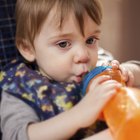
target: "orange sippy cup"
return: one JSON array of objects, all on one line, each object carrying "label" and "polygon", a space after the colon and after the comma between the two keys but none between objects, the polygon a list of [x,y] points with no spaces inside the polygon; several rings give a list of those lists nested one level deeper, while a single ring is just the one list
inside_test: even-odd
[{"label": "orange sippy cup", "polygon": [[89,86],[93,79],[101,75],[109,75],[113,78],[112,79],[116,80],[122,84],[123,86],[118,90],[116,95],[110,100],[104,108],[103,111],[104,118],[115,140],[140,140],[140,89],[136,88],[129,87],[125,86],[125,84],[121,76],[120,70],[112,69],[111,66],[100,66],[98,67],[97,67],[87,74],[83,80],[83,88],[82,93],[85,94],[88,90]]}]

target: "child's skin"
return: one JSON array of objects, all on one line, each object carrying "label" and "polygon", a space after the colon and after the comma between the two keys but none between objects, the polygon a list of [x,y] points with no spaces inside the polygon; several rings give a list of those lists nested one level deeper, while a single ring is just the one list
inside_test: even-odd
[{"label": "child's skin", "polygon": [[139,87],[140,87],[140,61],[130,61],[123,63],[119,66],[122,68],[126,79],[125,80],[128,86]]},{"label": "child's skin", "polygon": [[105,140],[103,139],[108,140],[114,140],[110,131],[108,130],[110,129],[107,129],[103,131],[98,133],[93,136],[91,136],[87,138],[83,139],[86,140]]},{"label": "child's skin", "polygon": [[[58,81],[69,82],[73,81],[78,84],[82,81],[82,77],[92,68],[96,67],[98,56],[97,52],[98,42],[100,38],[100,25],[98,25],[90,18],[86,12],[84,14],[84,25],[83,30],[84,34],[82,34],[76,21],[73,10],[70,12],[64,20],[61,28],[59,28],[59,21],[54,14],[58,12],[55,5],[51,10],[46,20],[44,21],[40,30],[34,37],[33,44],[27,41],[29,40],[22,40],[22,43],[19,43],[17,47],[24,58],[30,62],[36,61],[38,66],[39,70],[42,74],[50,79]],[[114,96],[115,92],[121,86],[116,80],[111,80],[110,76],[100,76],[94,80],[90,89],[88,93],[82,100],[71,109],[60,114],[48,120],[36,123],[30,123],[28,126],[27,132],[30,140],[60,140],[67,139],[73,136],[79,129],[88,127],[94,123],[98,117],[106,103]],[[113,67],[119,68],[119,64],[116,62],[114,62]]]}]

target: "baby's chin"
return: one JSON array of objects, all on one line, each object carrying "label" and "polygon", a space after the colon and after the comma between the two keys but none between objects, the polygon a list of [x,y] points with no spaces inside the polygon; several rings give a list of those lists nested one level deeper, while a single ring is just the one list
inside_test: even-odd
[{"label": "baby's chin", "polygon": [[74,82],[78,84],[81,83],[83,78],[81,76],[77,76],[75,77],[71,80],[70,81],[70,82]]},{"label": "baby's chin", "polygon": [[65,79],[56,79],[55,81],[59,82],[63,82],[66,83],[64,82],[69,83],[77,83],[78,84],[82,82],[83,78],[80,76],[76,76],[74,77],[73,77]]}]

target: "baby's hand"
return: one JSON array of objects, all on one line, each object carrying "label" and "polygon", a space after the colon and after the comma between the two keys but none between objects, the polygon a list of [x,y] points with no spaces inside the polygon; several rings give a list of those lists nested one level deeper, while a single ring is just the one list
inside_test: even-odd
[{"label": "baby's hand", "polygon": [[125,81],[127,86],[133,86],[134,82],[134,74],[128,69],[123,65],[120,65],[120,67],[122,74],[124,78],[124,82]]},{"label": "baby's hand", "polygon": [[111,63],[112,68],[119,69],[121,71],[123,80],[124,80],[127,86],[132,86],[134,82],[134,76],[132,72],[123,65],[120,64],[117,60],[113,60]]},{"label": "baby's hand", "polygon": [[89,88],[86,94],[82,100],[79,103],[76,108],[77,108],[77,112],[80,114],[80,118],[79,120],[81,123],[82,127],[87,127],[91,125],[96,121],[103,109],[103,108],[106,104],[115,94],[117,89],[121,87],[121,83],[120,85],[117,81],[113,80],[111,80],[111,77],[107,75],[103,75],[103,76],[96,77],[91,83]]},{"label": "baby's hand", "polygon": [[119,61],[115,60],[110,61],[112,62],[105,62],[101,65],[106,66],[112,66],[113,69],[119,69],[120,64]]},{"label": "baby's hand", "polygon": [[119,61],[115,60],[114,60],[110,63],[107,62],[102,65],[111,65],[112,67],[112,69],[117,69],[121,71],[122,75],[122,77],[127,86],[132,86],[134,82],[134,76],[132,72],[127,68],[126,69],[125,65],[119,63]]}]

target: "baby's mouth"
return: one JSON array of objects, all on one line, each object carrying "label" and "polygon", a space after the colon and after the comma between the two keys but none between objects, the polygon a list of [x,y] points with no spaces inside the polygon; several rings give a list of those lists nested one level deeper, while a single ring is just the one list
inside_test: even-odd
[{"label": "baby's mouth", "polygon": [[83,80],[84,76],[89,72],[84,72],[80,75],[79,75]]},{"label": "baby's mouth", "polygon": [[79,83],[83,80],[84,76],[89,72],[84,72],[76,76],[76,82]]}]

